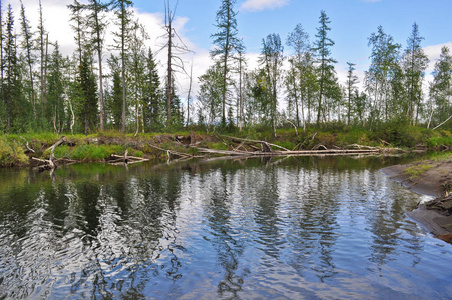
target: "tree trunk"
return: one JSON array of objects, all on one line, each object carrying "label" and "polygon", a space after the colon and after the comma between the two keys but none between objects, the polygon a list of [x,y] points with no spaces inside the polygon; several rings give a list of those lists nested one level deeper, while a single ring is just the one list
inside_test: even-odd
[{"label": "tree trunk", "polygon": [[[121,130],[124,134],[125,131],[126,125],[126,96],[125,75],[125,61],[124,63],[125,55],[125,27],[124,22],[122,22],[121,33],[121,62],[122,82],[122,95],[123,99],[122,104],[122,119]],[[122,7],[122,11],[126,10],[124,9],[126,8]]]},{"label": "tree trunk", "polygon": [[168,58],[167,73],[167,121],[167,125],[169,125],[171,118],[171,107],[172,85],[172,21],[168,11],[168,24],[167,28],[168,34],[168,55],[167,60]]}]

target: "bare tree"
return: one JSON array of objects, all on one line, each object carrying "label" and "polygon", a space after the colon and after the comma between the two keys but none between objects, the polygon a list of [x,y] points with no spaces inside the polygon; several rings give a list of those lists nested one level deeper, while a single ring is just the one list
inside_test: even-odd
[{"label": "bare tree", "polygon": [[168,42],[160,49],[167,48],[167,67],[166,90],[167,122],[169,124],[171,120],[171,113],[172,93],[174,89],[173,85],[174,77],[174,73],[176,69],[183,72],[183,73],[187,74],[184,67],[184,61],[180,57],[180,55],[190,52],[188,48],[183,42],[173,27],[173,23],[177,9],[179,0],[176,3],[173,10],[170,9],[170,0],[164,0],[165,10],[165,26],[164,26],[166,33],[164,36]]}]

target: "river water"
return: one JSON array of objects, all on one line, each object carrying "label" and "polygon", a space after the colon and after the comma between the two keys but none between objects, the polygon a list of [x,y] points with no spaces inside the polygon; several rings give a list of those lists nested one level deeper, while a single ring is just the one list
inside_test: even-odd
[{"label": "river water", "polygon": [[0,170],[0,299],[279,299],[443,299],[452,297],[452,246],[434,238],[421,227],[406,217],[405,213],[413,209],[418,202],[430,199],[407,190],[381,173],[379,168],[400,162],[397,158],[315,157],[292,157],[286,158],[235,160],[221,160],[172,164],[144,164],[125,167],[100,164],[74,165],[57,169],[53,175],[25,170]]}]

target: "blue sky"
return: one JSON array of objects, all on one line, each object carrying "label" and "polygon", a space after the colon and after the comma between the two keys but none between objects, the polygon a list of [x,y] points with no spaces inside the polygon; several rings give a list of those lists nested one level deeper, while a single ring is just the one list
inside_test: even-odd
[{"label": "blue sky", "polygon": [[[315,40],[321,10],[324,10],[330,19],[330,37],[336,42],[332,49],[332,56],[337,60],[336,69],[340,82],[344,84],[348,61],[356,63],[357,73],[362,83],[364,71],[368,70],[370,50],[367,44],[368,38],[381,24],[386,33],[392,35],[395,41],[405,47],[415,21],[419,26],[421,35],[426,38],[422,44],[431,61],[426,80],[431,80],[430,73],[443,45],[447,45],[452,48],[452,0],[237,0],[236,6],[239,36],[243,38],[249,60],[249,67],[254,69],[260,51],[263,38],[272,33],[280,34],[285,46],[287,35],[300,23],[309,34],[312,42]],[[179,35],[195,54],[186,55],[185,59],[188,65],[193,61],[194,69],[194,88],[196,93],[199,87],[197,80],[212,63],[209,56],[209,50],[212,46],[211,34],[216,33],[215,18],[222,0],[179,0],[176,16],[174,24]],[[66,6],[74,0],[41,0],[43,4],[45,23],[51,42],[57,39],[64,54],[69,55],[75,50],[74,33],[69,25],[69,11]],[[157,38],[163,34],[162,28],[164,8],[164,0],[133,0],[135,15],[146,28],[151,38],[147,43],[156,52],[165,41]],[[38,17],[38,0],[22,0],[33,27],[36,28]],[[188,90],[188,77],[181,73],[178,78],[180,92],[183,98]],[[160,66],[160,75],[164,76],[166,60],[164,50],[156,56]],[[18,0],[3,0],[4,6],[11,2],[18,24],[20,8]],[[106,35],[106,45],[112,44],[111,31],[115,29],[110,21],[110,31]],[[177,0],[170,0],[170,5],[174,6]],[[290,50],[286,45],[286,54],[290,54]]]},{"label": "blue sky", "polygon": [[[260,51],[262,39],[270,33],[279,33],[283,41],[299,22],[311,36],[314,41],[321,9],[325,10],[331,21],[330,37],[337,43],[332,49],[332,56],[338,60],[341,65],[349,61],[359,64],[368,64],[368,58],[370,51],[367,45],[367,40],[371,33],[376,31],[378,26],[382,25],[386,33],[392,35],[396,41],[405,47],[406,41],[411,32],[413,23],[417,22],[420,27],[421,35],[425,37],[423,46],[436,45],[452,41],[449,33],[452,28],[451,14],[452,10],[452,1],[448,0],[322,0],[256,0],[254,10],[249,6],[243,5],[248,1],[238,0],[236,6],[239,34],[244,40],[248,52],[256,53]],[[193,42],[202,48],[208,49],[212,44],[211,34],[216,32],[215,21],[216,12],[220,6],[221,0],[180,0],[177,12],[177,16],[188,18],[183,34]],[[134,0],[134,5],[139,11],[154,12],[163,12],[163,1]],[[173,0],[172,5],[177,2]]]}]

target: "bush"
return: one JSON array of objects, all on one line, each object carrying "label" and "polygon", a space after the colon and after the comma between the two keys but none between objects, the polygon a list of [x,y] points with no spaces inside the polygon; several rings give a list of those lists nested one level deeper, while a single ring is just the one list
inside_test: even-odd
[{"label": "bush", "polygon": [[430,148],[437,148],[443,146],[448,147],[452,146],[452,137],[433,137],[428,140],[427,145]]},{"label": "bush", "polygon": [[28,159],[23,150],[21,146],[15,141],[9,141],[4,137],[0,135],[0,167],[8,167],[22,165],[27,163]]}]

